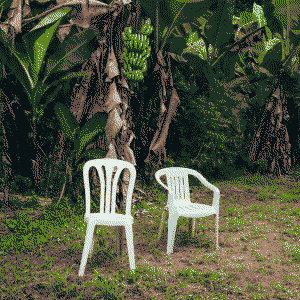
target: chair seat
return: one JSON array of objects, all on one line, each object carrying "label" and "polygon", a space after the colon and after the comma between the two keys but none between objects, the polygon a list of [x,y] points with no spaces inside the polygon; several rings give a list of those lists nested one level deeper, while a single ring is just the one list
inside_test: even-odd
[{"label": "chair seat", "polygon": [[97,213],[90,213],[88,217],[86,216],[83,218],[87,221],[91,221],[96,223],[94,224],[109,225],[115,226],[118,225],[124,225],[125,223],[129,224],[133,224],[134,218],[130,215],[117,214]]},{"label": "chair seat", "polygon": [[[193,218],[202,217],[208,216],[217,213],[216,209],[212,206],[203,204],[193,203],[182,203],[178,202],[173,204],[174,208],[176,211],[180,216]],[[169,207],[171,206],[166,206]]]}]

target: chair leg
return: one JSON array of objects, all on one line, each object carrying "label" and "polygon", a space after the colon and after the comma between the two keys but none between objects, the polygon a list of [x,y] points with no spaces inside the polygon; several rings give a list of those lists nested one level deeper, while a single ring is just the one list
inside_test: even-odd
[{"label": "chair leg", "polygon": [[93,250],[94,250],[94,246],[95,242],[94,237],[92,238],[92,242],[89,252],[88,258],[89,260],[92,256]]},{"label": "chair leg", "polygon": [[131,270],[134,270],[135,268],[135,258],[134,251],[133,236],[133,232],[132,225],[127,225],[125,226],[126,234],[127,246],[128,250],[129,260]]},{"label": "chair leg", "polygon": [[164,222],[165,222],[166,214],[167,213],[165,209],[164,209],[160,225],[158,235],[158,242],[160,239],[162,234]]},{"label": "chair leg", "polygon": [[217,236],[216,241],[216,249],[219,250],[218,238],[218,234],[219,228],[218,230],[219,222],[219,214],[216,214],[216,238]]},{"label": "chair leg", "polygon": [[195,220],[197,219],[193,218],[190,218],[189,221],[189,237],[190,239],[194,237],[195,233]]},{"label": "chair leg", "polygon": [[94,230],[95,224],[90,222],[91,223],[88,223],[86,234],[84,247],[81,262],[79,272],[79,276],[83,276],[84,274],[85,268],[87,261],[88,256],[91,249],[93,237]]},{"label": "chair leg", "polygon": [[175,241],[176,228],[178,219],[178,215],[170,215],[168,221],[168,238],[167,251],[167,255],[173,253],[174,239]]}]

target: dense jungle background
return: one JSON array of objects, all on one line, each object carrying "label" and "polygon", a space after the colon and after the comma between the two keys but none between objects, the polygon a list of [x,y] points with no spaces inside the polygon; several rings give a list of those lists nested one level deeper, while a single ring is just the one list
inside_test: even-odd
[{"label": "dense jungle background", "polygon": [[[1,103],[1,179],[6,203],[10,192],[29,195],[33,192],[43,197],[60,198],[67,194],[75,203],[79,194],[84,194],[82,167],[88,159],[110,157],[129,161],[136,166],[138,175],[147,185],[154,181],[154,173],[160,168],[171,166],[188,167],[199,171],[209,180],[224,179],[250,172],[271,173],[277,176],[289,174],[293,165],[299,164],[299,59],[300,35],[298,1],[227,1],[207,0],[195,2],[183,1],[134,1],[40,0],[34,1],[11,0],[0,1],[1,15],[0,23]],[[126,175],[121,182],[123,197],[126,190]]]}]

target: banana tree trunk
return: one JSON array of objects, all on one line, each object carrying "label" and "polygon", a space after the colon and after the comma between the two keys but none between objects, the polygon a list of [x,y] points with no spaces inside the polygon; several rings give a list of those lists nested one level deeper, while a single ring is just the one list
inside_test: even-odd
[{"label": "banana tree trunk", "polygon": [[8,207],[9,205],[8,182],[8,178],[10,174],[11,176],[11,169],[6,167],[5,167],[4,163],[11,166],[11,162],[9,157],[7,153],[8,151],[8,145],[7,140],[5,134],[5,128],[3,124],[3,116],[2,111],[3,113],[3,108],[2,97],[5,97],[2,92],[3,91],[0,91],[0,95],[1,103],[0,112],[1,132],[2,130],[1,136],[2,140],[1,141],[2,145],[1,146],[1,159],[2,163],[1,168],[3,168],[1,173],[4,174],[4,178],[1,178],[2,182],[2,188],[4,192],[4,197],[3,202],[4,206]]},{"label": "banana tree trunk", "polygon": [[137,154],[137,158],[139,167],[144,167],[144,171],[146,176],[146,180],[150,183],[154,180],[154,174],[159,165],[167,161],[166,145],[166,141],[170,124],[175,115],[180,102],[177,92],[173,84],[173,79],[171,69],[170,54],[160,51],[152,57],[152,65],[149,71],[150,76],[145,79],[144,86],[149,87],[146,90],[139,87],[135,98],[140,107],[139,111],[136,111],[134,120],[136,127],[135,132],[138,138],[135,144],[135,150]]},{"label": "banana tree trunk", "polygon": [[7,144],[8,145],[7,141],[5,137],[5,130],[2,122],[1,120],[2,129],[3,135],[2,133],[3,144],[2,155],[1,159],[4,164],[2,166],[3,170],[2,174],[4,174],[4,178],[2,178],[2,183],[3,183],[2,187],[4,192],[4,197],[3,202],[4,206],[9,207],[9,184],[12,180],[12,176],[11,161],[9,157]]},{"label": "banana tree trunk", "polygon": [[[135,135],[131,129],[136,120],[131,121],[131,112],[128,111],[128,107],[132,108],[131,97],[131,91],[125,78],[119,68],[123,61],[122,57],[123,51],[122,39],[120,27],[122,14],[116,15],[119,20],[114,19],[110,20],[110,27],[104,27],[103,35],[96,52],[92,54],[90,62],[85,65],[84,71],[89,70],[92,77],[83,80],[72,102],[71,111],[79,123],[83,120],[88,121],[97,112],[107,112],[109,115],[105,132],[108,149],[107,158],[122,159],[136,165],[134,152],[130,149],[130,145]],[[153,65],[150,69],[149,74],[153,71],[155,75],[155,80],[151,82],[155,87],[156,97],[152,99],[158,104],[158,114],[155,119],[157,123],[150,135],[149,142],[143,150],[146,150],[143,160],[150,165],[154,162],[150,160],[150,152],[153,151],[155,155],[158,155],[158,161],[167,160],[165,146],[169,125],[176,112],[176,109],[179,104],[179,99],[176,91],[173,85],[173,80],[170,68],[170,57],[166,56],[167,62],[166,63],[161,51],[155,55]],[[127,191],[130,178],[126,168],[120,184],[122,199],[118,202],[119,209],[124,210],[127,198]],[[97,87],[92,100],[86,101],[88,89],[93,86]],[[123,242],[118,239],[118,254],[120,255],[122,251]],[[123,236],[123,227],[120,227],[118,237]],[[136,20],[133,16],[130,21],[134,24]],[[114,42],[110,41],[117,41],[118,45]],[[148,111],[150,107],[146,105]],[[144,85],[148,84],[144,81]],[[136,83],[136,87],[140,86]]]},{"label": "banana tree trunk", "polygon": [[283,119],[288,121],[289,117],[286,105],[286,100],[283,96],[280,85],[275,89],[270,102],[266,105],[266,109],[262,117],[260,125],[251,145],[249,157],[254,162],[262,159],[266,159],[271,172],[278,177],[287,174],[291,173],[291,158],[289,138],[287,127],[282,122]]},{"label": "banana tree trunk", "polygon": [[[88,63],[83,66],[84,71],[89,70],[91,74],[83,78],[73,98],[70,110],[76,118],[78,122],[84,122],[90,119],[98,112],[105,112],[109,114],[105,133],[106,147],[108,150],[106,157],[124,160],[136,165],[134,155],[129,145],[134,137],[133,131],[129,130],[130,122],[127,120],[128,116],[127,110],[129,103],[130,91],[127,83],[120,71],[118,62],[122,62],[123,47],[115,44],[122,40],[120,27],[123,13],[123,7],[116,15],[110,15],[108,22],[110,26],[103,26],[102,37],[98,42],[100,47],[92,55]],[[126,168],[120,184],[122,195],[122,199],[117,204],[119,208],[124,210],[127,198],[127,194],[129,179],[129,175]],[[117,237],[117,252],[120,257],[123,245],[123,227],[119,227]],[[93,97],[87,101],[89,90],[93,91]],[[96,178],[96,172],[93,172],[93,181],[98,182],[100,178]],[[100,138],[103,143],[103,137]]]},{"label": "banana tree trunk", "polygon": [[34,128],[30,128],[28,121],[25,116],[19,103],[20,101],[14,93],[14,83],[9,84],[10,78],[5,69],[5,66],[2,67],[1,77],[3,81],[3,85],[1,86],[2,94],[1,96],[2,100],[2,109],[1,114],[2,122],[5,126],[4,135],[7,142],[7,150],[11,159],[13,171],[25,177],[33,177],[35,184],[35,188],[37,188],[41,178],[41,155],[45,155],[37,139],[37,135]]},{"label": "banana tree trunk", "polygon": [[[98,40],[99,46],[97,50],[92,54],[90,59],[83,67],[82,71],[89,71],[89,75],[83,78],[77,89],[72,100],[70,110],[76,118],[79,123],[88,121],[98,112],[104,112],[108,113],[108,119],[105,134],[108,151],[106,157],[125,160],[130,162],[136,166],[135,156],[133,152],[129,147],[135,135],[131,129],[133,126],[128,109],[131,105],[131,91],[123,74],[119,68],[124,65],[122,55],[124,51],[124,47],[122,37],[122,20],[124,7],[120,6],[114,13],[109,15],[107,21],[108,26],[103,26],[102,35]],[[152,143],[149,142],[146,148],[148,156],[143,158],[150,164],[149,155],[151,151],[159,155],[159,162],[162,158],[166,161],[166,154],[165,145],[168,129],[171,119],[174,115],[179,101],[175,88],[173,86],[173,81],[170,69],[170,58],[165,62],[161,51],[155,55],[154,64],[150,71],[154,70],[156,76],[155,89],[158,95],[153,101],[160,102],[158,105],[159,116],[155,117],[158,124],[154,128],[152,138]],[[127,198],[127,191],[130,178],[126,168],[120,183],[122,197],[118,203],[119,209],[124,210]],[[137,20],[138,4],[129,4],[133,9],[130,18],[131,26]],[[118,237],[123,236],[122,232],[119,232]],[[122,241],[120,241],[119,248],[122,247]],[[123,227],[118,229],[123,232]],[[92,95],[92,97],[88,99],[88,95]],[[171,91],[169,96],[167,90]]]}]

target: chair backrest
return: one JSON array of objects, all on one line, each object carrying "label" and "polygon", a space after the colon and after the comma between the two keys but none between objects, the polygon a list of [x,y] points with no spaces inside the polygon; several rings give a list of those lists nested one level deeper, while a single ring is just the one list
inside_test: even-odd
[{"label": "chair backrest", "polygon": [[[180,196],[181,201],[185,201],[190,202],[190,196],[188,179],[189,169],[177,167],[169,167],[171,168],[166,168],[159,170],[155,173],[155,176],[157,180],[162,186],[168,190],[169,194],[170,195],[174,195],[176,194]],[[167,186],[163,184],[160,178],[162,175],[166,175],[167,179]]]},{"label": "chair backrest", "polygon": [[[105,158],[103,159],[96,159],[86,162],[83,168],[84,184],[85,188],[86,202],[86,215],[90,215],[90,195],[89,174],[89,170],[92,166],[96,168],[100,177],[101,192],[100,203],[100,213],[110,214],[115,214],[116,200],[117,183],[121,173],[123,169],[128,168],[130,176],[126,202],[126,214],[131,214],[131,202],[134,185],[136,177],[136,171],[134,165],[128,162],[115,159]],[[106,181],[105,183],[104,172],[102,168],[104,166],[106,173]],[[112,182],[113,173],[115,168],[117,168],[115,175]],[[106,202],[105,209],[104,206],[104,202]]]},{"label": "chair backrest", "polygon": [[[169,167],[171,168],[166,168],[159,170],[155,173],[156,180],[165,188],[169,191],[169,196],[177,194],[179,197],[180,202],[185,201],[190,202],[190,195],[188,179],[188,175],[190,174],[196,177],[208,188],[215,192],[213,200],[213,206],[219,207],[219,200],[220,192],[218,188],[208,182],[201,174],[194,170],[188,168],[174,167]],[[167,186],[161,182],[160,178],[162,175],[166,175],[167,181],[168,186]],[[169,203],[170,196],[168,197],[168,205]]]}]

